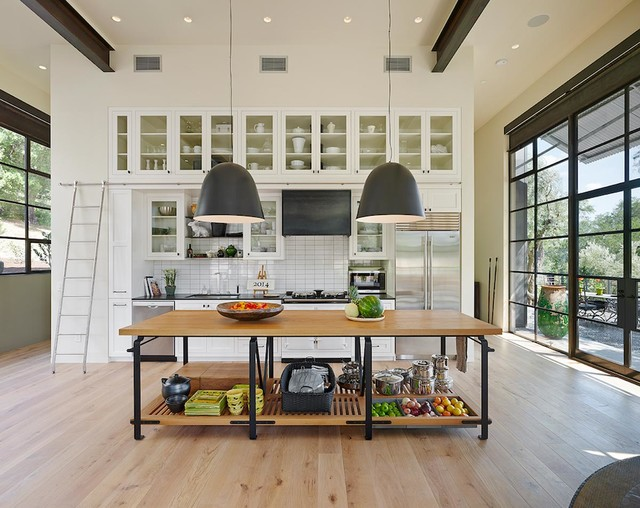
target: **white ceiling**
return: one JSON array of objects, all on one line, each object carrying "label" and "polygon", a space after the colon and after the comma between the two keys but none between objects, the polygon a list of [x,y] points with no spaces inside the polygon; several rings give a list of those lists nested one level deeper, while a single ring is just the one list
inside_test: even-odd
[{"label": "white ceiling", "polygon": [[[475,48],[475,126],[479,128],[633,0],[491,0],[465,42]],[[323,0],[319,2],[300,0],[233,0],[234,43],[266,46],[331,44],[340,45],[368,44],[373,40],[387,40],[387,2],[367,0]],[[228,44],[229,4],[227,0],[70,0],[70,4],[115,48],[120,45]],[[19,0],[0,0],[0,64],[47,92],[49,87],[49,72],[38,69],[39,64],[49,66],[49,45],[67,43]],[[430,51],[456,0],[393,0],[392,5],[392,40],[394,46],[420,46]],[[526,21],[538,14],[548,14],[551,21],[538,28],[529,28]],[[508,64],[498,67],[494,62],[502,57],[508,59]],[[120,24],[110,20],[113,14],[122,17]],[[194,21],[188,25],[182,20],[189,15]],[[419,25],[413,21],[417,15],[424,19]],[[269,25],[262,20],[266,15],[273,19]],[[352,18],[350,25],[343,22],[345,15]],[[510,49],[513,44],[521,44],[517,50]]]}]

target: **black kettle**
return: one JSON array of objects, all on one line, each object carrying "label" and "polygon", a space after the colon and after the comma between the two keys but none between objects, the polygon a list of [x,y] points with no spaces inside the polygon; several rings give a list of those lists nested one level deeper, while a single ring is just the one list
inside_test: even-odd
[{"label": "black kettle", "polygon": [[191,382],[190,378],[181,376],[177,373],[168,378],[162,378],[162,395],[165,399],[171,395],[189,395],[191,387],[190,382]]}]

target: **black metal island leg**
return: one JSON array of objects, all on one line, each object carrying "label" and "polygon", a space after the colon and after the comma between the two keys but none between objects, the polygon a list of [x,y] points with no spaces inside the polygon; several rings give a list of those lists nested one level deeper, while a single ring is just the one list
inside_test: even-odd
[{"label": "black metal island leg", "polygon": [[249,398],[248,396],[249,404],[249,428],[250,430],[249,435],[250,439],[254,440],[257,438],[256,399],[256,361],[258,352],[257,345],[257,337],[251,337],[249,345],[249,354],[250,358],[249,369]]},{"label": "black metal island leg", "polygon": [[142,440],[144,437],[141,432],[142,423],[141,414],[141,364],[140,347],[141,343],[145,338],[141,336],[139,336],[134,339],[132,350],[133,354],[133,400],[134,404],[133,411],[134,439],[137,440]]},{"label": "black metal island leg", "polygon": [[489,352],[493,352],[495,350],[489,347],[488,342],[484,336],[478,336],[478,340],[481,346],[481,432],[478,439],[484,440],[488,439],[488,427],[491,422],[488,413],[488,376],[489,368],[488,364],[489,356]]},{"label": "black metal island leg", "polygon": [[364,337],[364,368],[365,402],[366,406],[365,417],[365,440],[372,440],[372,379],[371,373],[372,371],[372,346],[371,337]]}]

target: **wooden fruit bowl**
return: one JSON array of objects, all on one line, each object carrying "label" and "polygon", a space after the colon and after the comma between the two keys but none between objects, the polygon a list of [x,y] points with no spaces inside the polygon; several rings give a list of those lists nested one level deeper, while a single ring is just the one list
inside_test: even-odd
[{"label": "wooden fruit bowl", "polygon": [[249,309],[241,310],[230,308],[240,302],[228,302],[217,305],[217,310],[222,316],[233,319],[251,321],[263,319],[272,317],[280,313],[284,308],[282,304],[278,303],[266,303],[266,307],[261,309]]}]

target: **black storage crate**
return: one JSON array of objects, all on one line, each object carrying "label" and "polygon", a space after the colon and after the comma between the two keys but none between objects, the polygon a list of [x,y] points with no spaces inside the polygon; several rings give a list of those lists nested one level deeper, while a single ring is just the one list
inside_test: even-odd
[{"label": "black storage crate", "polygon": [[[281,376],[281,384],[282,410],[286,412],[330,412],[333,398],[336,387],[336,380],[334,372],[329,364],[314,361],[312,362],[303,362],[291,363],[286,366]],[[288,391],[289,380],[294,369],[303,368],[310,368],[314,365],[328,368],[329,378],[329,387],[325,389],[325,393],[293,393]]]}]

